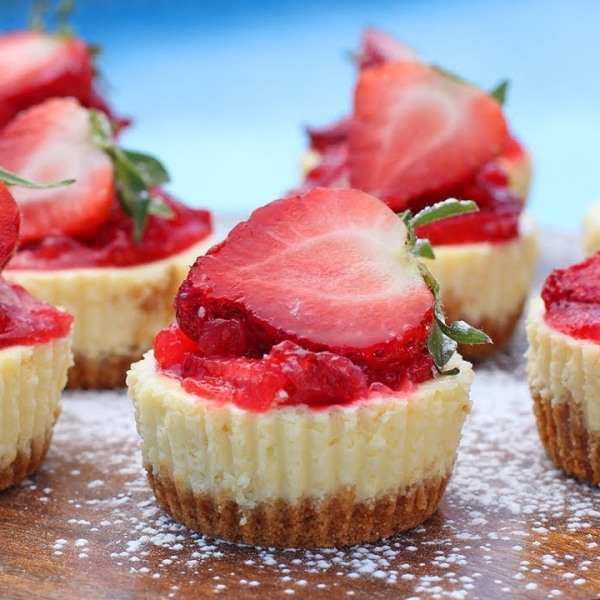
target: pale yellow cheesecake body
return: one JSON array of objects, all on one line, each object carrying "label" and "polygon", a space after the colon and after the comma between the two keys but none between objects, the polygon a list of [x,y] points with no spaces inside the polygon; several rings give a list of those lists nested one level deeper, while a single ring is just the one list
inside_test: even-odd
[{"label": "pale yellow cheesecake body", "polygon": [[65,337],[42,344],[13,346],[0,350],[0,491],[22,481],[34,472],[40,465],[49,447],[53,429],[60,413],[60,398],[67,379],[67,371],[72,363],[70,337]]},{"label": "pale yellow cheesecake body", "polygon": [[471,365],[456,355],[448,368],[459,367],[459,375],[437,377],[416,387],[411,393],[372,392],[368,398],[349,404],[313,408],[305,405],[281,406],[260,413],[242,409],[231,403],[216,402],[185,392],[178,381],[159,372],[151,351],[131,368],[127,381],[142,442],[143,462],[158,499],[165,510],[193,529],[212,536],[259,545],[294,546],[342,545],[377,539],[415,526],[435,512],[452,471],[463,425],[470,408],[469,391],[473,376]]},{"label": "pale yellow cheesecake body", "polygon": [[586,256],[590,256],[600,250],[600,202],[595,202],[588,210],[584,216],[582,223],[582,233],[583,249]]},{"label": "pale yellow cheesecake body", "polygon": [[196,244],[184,251],[161,260],[130,267],[105,267],[52,270],[20,270],[7,268],[4,272],[5,278],[21,285],[37,298],[63,308],[74,316],[73,335],[74,367],[69,371],[68,388],[110,388],[124,386],[126,372],[132,362],[140,359],[144,352],[151,348],[155,334],[174,320],[173,301],[179,287],[197,256],[205,253],[214,241],[212,237]]},{"label": "pale yellow cheesecake body", "polygon": [[527,214],[521,217],[519,237],[504,242],[451,245],[439,245],[434,247],[435,259],[425,261],[439,283],[447,321],[464,320],[473,326],[484,330],[492,339],[494,344],[461,347],[462,354],[469,359],[479,358],[503,347],[509,342],[522,312],[533,277],[539,253],[538,233],[536,224]]},{"label": "pale yellow cheesecake body", "polygon": [[600,345],[590,341],[577,339],[556,330],[547,324],[544,319],[545,308],[542,300],[537,298],[531,301],[528,313],[526,327],[529,345],[526,355],[527,361],[527,375],[541,439],[551,459],[569,474],[583,480],[600,483],[600,380],[597,372],[600,361]]}]

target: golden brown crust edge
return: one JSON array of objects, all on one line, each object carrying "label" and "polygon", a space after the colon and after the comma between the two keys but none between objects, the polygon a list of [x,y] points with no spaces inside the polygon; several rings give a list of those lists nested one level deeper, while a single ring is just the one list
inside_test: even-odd
[{"label": "golden brown crust edge", "polygon": [[36,471],[41,465],[49,448],[52,436],[53,427],[46,431],[45,436],[34,439],[26,450],[18,452],[14,460],[6,467],[0,469],[0,491],[4,490],[20,483],[26,479]]},{"label": "golden brown crust edge", "polygon": [[580,480],[600,485],[600,438],[587,430],[584,414],[581,408],[570,395],[564,401],[557,403],[547,398],[542,398],[540,394],[532,390],[531,392],[534,403],[534,411],[541,441],[550,459],[567,474]]},{"label": "golden brown crust edge", "polygon": [[260,505],[250,509],[243,509],[234,501],[206,495],[198,496],[189,490],[182,492],[168,476],[154,473],[150,466],[147,470],[149,482],[161,507],[176,520],[197,532],[218,539],[257,546],[299,548],[338,547],[376,541],[413,528],[431,517],[439,505],[450,476],[439,477],[379,499],[372,503],[356,502],[350,489],[318,502],[306,499],[294,504],[282,499]]},{"label": "golden brown crust edge", "polygon": [[75,354],[73,367],[69,368],[66,389],[112,389],[124,387],[127,372],[132,363],[142,359],[143,353],[131,353],[127,354],[108,356],[102,358],[94,359]]}]

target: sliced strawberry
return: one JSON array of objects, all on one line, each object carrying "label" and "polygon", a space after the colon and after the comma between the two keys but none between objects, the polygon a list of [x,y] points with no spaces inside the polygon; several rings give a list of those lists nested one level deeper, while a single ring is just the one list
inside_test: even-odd
[{"label": "sliced strawberry", "polygon": [[432,362],[426,348],[426,340],[432,325],[432,294],[423,279],[418,264],[405,245],[407,231],[401,219],[375,198],[356,190],[317,188],[302,196],[291,196],[271,203],[255,211],[248,221],[236,226],[224,241],[195,262],[174,301],[178,322],[184,333],[202,347],[204,338],[210,339],[210,349],[224,355],[241,355],[258,359],[287,338],[307,350],[333,352],[347,357],[364,369],[370,381],[379,380],[395,388],[407,380],[422,380],[430,377]]},{"label": "sliced strawberry", "polygon": [[20,215],[18,207],[14,199],[4,184],[0,183],[0,272],[13,254],[16,248],[18,240],[20,220]]},{"label": "sliced strawberry", "polygon": [[108,156],[92,143],[89,113],[74,98],[54,98],[23,111],[0,132],[0,166],[24,178],[40,183],[50,183],[72,178],[76,180],[72,185],[43,189],[37,189],[15,186],[10,189],[21,210],[21,239],[23,243],[41,238],[49,234],[62,233],[82,238],[94,234],[108,217],[115,197],[112,163]]},{"label": "sliced strawberry", "polygon": [[415,62],[419,61],[418,55],[410,48],[383,31],[373,28],[365,28],[362,34],[361,45],[355,57],[357,63],[360,69],[370,68],[386,62],[401,61]]},{"label": "sliced strawberry", "polygon": [[348,139],[350,179],[351,185],[374,194],[398,211],[405,208],[410,199],[428,192],[447,187],[463,180],[501,152],[508,140],[507,126],[499,103],[484,91],[451,78],[426,65],[408,62],[390,62],[362,71],[355,92],[354,116],[351,122]]},{"label": "sliced strawberry", "polygon": [[56,35],[36,30],[24,30],[11,32],[0,35],[0,128],[4,125],[20,111],[52,97],[72,96],[78,99],[83,106],[100,109],[122,125],[126,124],[126,120],[116,119],[106,102],[95,88],[95,70],[88,46],[81,40],[72,36]]}]

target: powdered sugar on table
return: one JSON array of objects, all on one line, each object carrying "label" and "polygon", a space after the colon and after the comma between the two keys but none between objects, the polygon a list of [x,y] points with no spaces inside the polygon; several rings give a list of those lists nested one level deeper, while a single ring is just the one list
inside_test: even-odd
[{"label": "powdered sugar on table", "polygon": [[[476,379],[472,390],[473,410],[466,424],[455,470],[438,512],[424,525],[380,543],[342,549],[311,551],[248,548],[205,538],[174,522],[160,510],[145,479],[131,404],[124,391],[66,393],[50,453],[40,473],[14,492],[20,502],[29,502],[34,521],[44,508],[52,514],[53,527],[36,549],[55,570],[80,568],[82,582],[99,568],[108,583],[105,595],[92,585],[85,597],[207,597],[256,598],[261,597],[354,598],[591,598],[600,593],[600,552],[597,529],[600,519],[599,489],[566,478],[547,458],[538,438],[525,376],[523,325],[509,350],[476,367]],[[555,261],[556,236],[538,273],[537,286],[550,268],[569,261],[565,248]],[[11,499],[0,495],[0,511]]]}]

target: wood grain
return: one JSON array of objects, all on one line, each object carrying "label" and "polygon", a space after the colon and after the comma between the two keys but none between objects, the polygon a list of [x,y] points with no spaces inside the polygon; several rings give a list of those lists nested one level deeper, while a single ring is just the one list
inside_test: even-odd
[{"label": "wood grain", "polygon": [[[229,598],[241,599],[293,597],[339,599],[454,598],[463,599],[552,598],[587,599],[600,596],[600,490],[565,477],[546,457],[537,434],[524,374],[524,337],[522,323],[516,339],[504,353],[476,367],[477,378],[472,392],[474,407],[466,426],[456,468],[439,510],[427,523],[406,534],[368,546],[310,552],[242,547],[197,536],[165,516],[158,508],[144,476],[130,402],[124,390],[104,393],[67,392],[51,448],[42,469],[26,483],[0,494],[0,598],[72,599]],[[555,237],[537,276],[542,277],[558,258]]]}]

